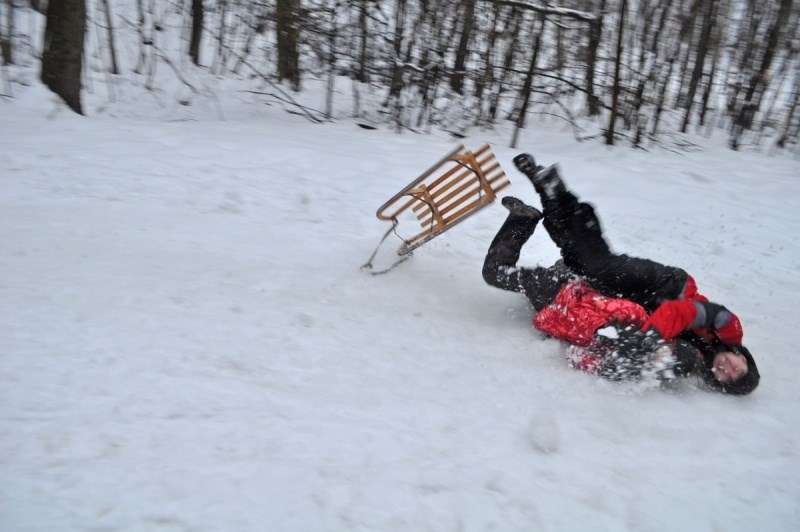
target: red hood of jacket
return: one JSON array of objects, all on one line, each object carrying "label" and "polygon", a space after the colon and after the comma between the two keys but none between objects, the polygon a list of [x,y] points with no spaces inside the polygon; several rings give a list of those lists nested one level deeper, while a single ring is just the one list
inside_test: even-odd
[{"label": "red hood of jacket", "polygon": [[537,313],[533,319],[534,327],[551,336],[576,345],[585,346],[590,345],[597,330],[613,323],[626,325],[630,324],[641,326],[649,316],[643,307],[629,300],[603,296],[584,281],[576,280],[568,283],[563,286],[552,303]]}]

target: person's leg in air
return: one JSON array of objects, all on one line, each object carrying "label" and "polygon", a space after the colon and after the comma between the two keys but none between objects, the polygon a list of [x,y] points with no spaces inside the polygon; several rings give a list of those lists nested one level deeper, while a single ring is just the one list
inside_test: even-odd
[{"label": "person's leg in air", "polygon": [[630,299],[652,310],[665,300],[679,298],[689,277],[684,270],[648,260],[613,253],[604,238],[599,220],[590,204],[578,201],[577,197],[568,190],[555,165],[545,168],[538,166],[530,154],[520,154],[513,159],[518,169],[530,179],[541,199],[544,219],[543,223],[555,244],[559,247],[566,266],[589,280],[591,284],[608,295]]},{"label": "person's leg in air", "polygon": [[527,296],[537,312],[551,302],[560,288],[573,274],[561,262],[549,267],[537,266],[533,268],[517,267],[517,262],[522,248],[532,235],[543,214],[537,209],[526,205],[519,199],[510,196],[503,198],[502,203],[509,211],[509,215],[493,240],[487,253],[483,267],[483,278],[489,284],[501,289],[519,292]]}]

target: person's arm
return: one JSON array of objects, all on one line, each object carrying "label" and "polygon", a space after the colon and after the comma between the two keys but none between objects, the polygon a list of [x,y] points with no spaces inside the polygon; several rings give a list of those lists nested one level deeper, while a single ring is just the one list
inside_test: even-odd
[{"label": "person's arm", "polygon": [[664,339],[669,340],[677,336],[684,331],[696,329],[706,329],[713,333],[719,340],[728,345],[741,345],[743,333],[740,321],[737,316],[721,305],[705,301],[684,299],[667,301],[658,307],[643,326],[641,330],[655,329]]}]

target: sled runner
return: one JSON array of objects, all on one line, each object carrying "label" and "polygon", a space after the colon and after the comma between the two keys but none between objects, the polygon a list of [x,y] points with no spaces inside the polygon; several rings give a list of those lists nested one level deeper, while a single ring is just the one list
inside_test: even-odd
[{"label": "sled runner", "polygon": [[399,215],[410,209],[420,223],[422,231],[410,238],[405,239],[398,251],[398,255],[405,255],[441,234],[493,202],[498,192],[511,184],[490,148],[488,143],[473,152],[468,150],[462,145],[458,146],[399,192],[377,210],[377,218],[397,224]]}]

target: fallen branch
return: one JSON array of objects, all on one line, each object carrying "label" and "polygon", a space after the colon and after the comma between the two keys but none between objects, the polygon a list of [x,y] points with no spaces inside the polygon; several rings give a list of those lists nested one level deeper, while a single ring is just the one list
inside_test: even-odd
[{"label": "fallen branch", "polygon": [[[277,94],[270,92],[252,90],[247,90],[239,91],[242,92],[260,95],[269,96],[281,102],[286,103],[292,105],[299,105],[294,101],[286,100],[286,99]],[[313,111],[316,113],[323,114],[321,111],[312,107],[305,107],[305,109]],[[293,114],[297,114],[296,112],[292,112]]]},{"label": "fallen branch", "polygon": [[240,60],[240,63],[246,66],[265,81],[283,97],[285,102],[298,108],[306,118],[315,123],[322,123],[325,121],[316,117],[309,112],[308,108],[300,104],[277,84],[271,80],[266,75],[262,73],[239,54],[234,51],[230,51]]}]

